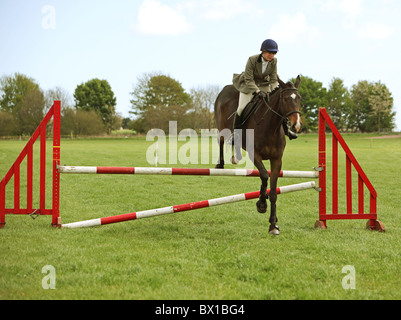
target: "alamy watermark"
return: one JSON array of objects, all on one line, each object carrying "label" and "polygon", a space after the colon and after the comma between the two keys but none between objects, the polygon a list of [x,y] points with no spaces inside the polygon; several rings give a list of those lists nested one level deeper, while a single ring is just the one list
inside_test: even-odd
[{"label": "alamy watermark", "polygon": [[50,5],[46,5],[42,7],[42,14],[44,15],[41,22],[42,26],[42,28],[46,30],[51,29],[56,29],[56,10],[54,6]]},{"label": "alamy watermark", "polygon": [[[220,157],[220,151],[218,141],[221,137],[225,142],[224,154],[226,159],[231,159],[232,151],[232,146],[228,142],[231,135],[231,130],[227,129],[220,131],[216,130],[202,129],[200,136],[192,129],[184,129],[178,133],[177,126],[177,121],[169,121],[169,129],[168,136],[162,129],[153,129],[148,132],[146,137],[146,141],[155,141],[152,145],[147,148],[146,155],[146,159],[149,165],[156,166],[159,164],[165,164],[174,165],[179,164],[183,165],[194,164],[215,165]],[[254,169],[253,159],[254,141],[254,129],[248,129],[245,131],[246,137],[246,148],[248,155],[243,157],[237,165],[243,166],[248,169]],[[242,148],[242,130],[238,130],[239,142],[239,147]],[[185,142],[184,144],[179,147],[179,142]]]},{"label": "alamy watermark", "polygon": [[344,290],[355,290],[356,288],[356,270],[354,266],[350,265],[347,265],[342,268],[342,273],[347,275],[342,279],[342,286]]},{"label": "alamy watermark", "polygon": [[47,275],[43,277],[42,282],[42,288],[46,290],[51,289],[56,289],[56,270],[54,266],[50,265],[45,265],[42,269],[42,274],[46,274]]}]

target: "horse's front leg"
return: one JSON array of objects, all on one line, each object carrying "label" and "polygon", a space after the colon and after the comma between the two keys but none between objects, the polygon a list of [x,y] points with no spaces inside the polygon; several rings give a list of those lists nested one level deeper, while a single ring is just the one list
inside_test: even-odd
[{"label": "horse's front leg", "polygon": [[269,177],[268,173],[262,161],[263,160],[259,160],[255,159],[254,162],[255,165],[259,171],[260,175],[261,182],[261,186],[259,200],[256,205],[259,213],[266,213],[267,209],[267,203],[266,199],[268,198],[267,195],[267,185]]},{"label": "horse's front leg", "polygon": [[270,221],[269,233],[275,235],[279,235],[279,228],[277,225],[277,221],[278,221],[276,212],[277,190],[277,183],[278,179],[281,169],[282,164],[281,160],[276,160],[278,161],[271,161],[271,167],[270,186],[269,201],[270,199],[271,209],[270,216],[269,223]]},{"label": "horse's front leg", "polygon": [[215,167],[217,169],[224,169],[224,138],[223,136],[219,136],[218,138],[219,152],[219,157],[218,162]]}]

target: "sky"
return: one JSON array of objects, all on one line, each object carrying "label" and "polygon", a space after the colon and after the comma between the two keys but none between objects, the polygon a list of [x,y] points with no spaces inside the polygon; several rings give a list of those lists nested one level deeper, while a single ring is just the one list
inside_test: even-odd
[{"label": "sky", "polygon": [[278,63],[278,73],[281,79],[286,81],[299,75],[307,76],[322,83],[327,88],[334,77],[342,79],[348,89],[361,80],[384,83],[393,95],[397,130],[401,131],[401,64],[400,60],[401,0],[284,0],[280,1],[260,0],[82,0],[0,0],[0,76],[22,73],[34,79],[44,91],[60,86],[72,96],[77,86],[94,78],[104,79],[109,82],[117,99],[116,111],[127,118],[131,109],[130,93],[145,73],[160,72],[169,76],[180,82],[186,91],[213,85],[224,86],[232,83],[232,74],[244,71],[248,57],[259,53],[261,44],[267,38],[273,39],[279,44]]}]

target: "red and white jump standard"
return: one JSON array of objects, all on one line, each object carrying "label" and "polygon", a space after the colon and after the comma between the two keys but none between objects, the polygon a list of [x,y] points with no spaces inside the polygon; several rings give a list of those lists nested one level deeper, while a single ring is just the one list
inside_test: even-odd
[{"label": "red and white jump standard", "polygon": [[[5,227],[5,214],[29,215],[34,218],[40,215],[52,215],[52,225],[56,227],[60,225],[59,212],[59,172],[57,168],[60,164],[60,132],[61,106],[60,101],[54,101],[54,103],[29,140],[14,163],[4,177],[0,182],[0,228]],[[53,179],[51,208],[46,197],[46,175],[50,173],[46,169],[46,126],[53,119],[52,125],[53,127],[53,146],[52,177]],[[40,139],[39,184],[39,205],[35,204],[33,197],[34,168],[38,166],[33,165],[34,146],[35,142]],[[9,191],[13,191],[14,199],[12,208],[6,207],[6,188],[12,178],[15,186]],[[26,182],[21,180],[21,169],[23,161],[26,162],[27,171],[26,172]],[[26,206],[23,207],[21,201],[22,194],[21,186],[26,185]]]},{"label": "red and white jump standard", "polygon": [[[115,223],[151,217],[168,214],[181,212],[216,206],[259,198],[260,191],[245,193],[236,195],[201,201],[185,204],[137,212],[89,220],[65,224],[60,225],[63,228],[78,228],[91,227]],[[283,194],[298,191],[314,188],[316,187],[315,182],[311,181],[277,188],[277,194]],[[267,190],[268,195],[270,190]]]},{"label": "red and white jump standard", "polygon": [[[319,220],[316,221],[315,227],[326,229],[327,220],[362,219],[368,219],[366,226],[369,229],[381,232],[385,232],[384,226],[377,218],[377,192],[361,167],[325,109],[321,108],[319,111],[319,153],[318,158],[320,171],[319,174],[319,186],[320,190],[319,199]],[[346,184],[345,188],[346,194],[346,213],[339,213],[339,207],[338,176],[338,145],[339,143],[345,153],[346,173]],[[327,165],[326,160],[327,156],[326,139],[326,126],[328,126],[332,132],[332,177],[331,181],[332,207],[330,212],[326,203],[328,191],[326,187],[326,179]],[[358,209],[354,208],[352,201],[352,168],[354,168],[357,174],[358,184]],[[369,192],[369,209],[365,209],[364,200],[365,202],[364,190],[365,186]]]}]

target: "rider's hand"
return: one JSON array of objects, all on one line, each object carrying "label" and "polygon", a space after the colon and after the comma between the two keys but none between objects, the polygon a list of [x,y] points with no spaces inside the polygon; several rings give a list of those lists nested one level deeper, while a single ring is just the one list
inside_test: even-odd
[{"label": "rider's hand", "polygon": [[268,94],[267,93],[263,91],[258,91],[260,92],[256,94],[260,95],[258,96],[263,99],[264,98],[268,97]]}]

